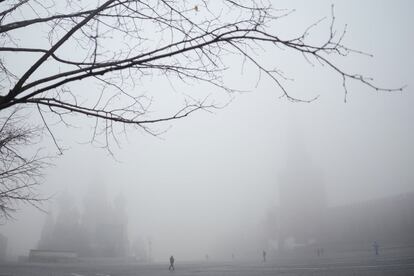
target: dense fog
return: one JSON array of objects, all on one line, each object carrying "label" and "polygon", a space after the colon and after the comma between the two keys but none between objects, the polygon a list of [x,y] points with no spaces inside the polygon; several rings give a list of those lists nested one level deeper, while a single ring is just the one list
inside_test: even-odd
[{"label": "dense fog", "polygon": [[[111,249],[115,256],[133,256],[143,261],[167,262],[172,254],[178,261],[210,260],[260,260],[264,249],[270,258],[279,252],[318,240],[322,235],[326,244],[341,240],[371,244],[377,240],[382,244],[404,242],[404,235],[410,240],[408,229],[413,229],[412,201],[414,190],[414,137],[413,54],[414,39],[412,10],[414,6],[411,1],[334,1],[337,26],[347,25],[346,44],[356,49],[371,53],[374,57],[351,55],[341,60],[346,70],[361,72],[372,77],[379,86],[396,87],[407,85],[403,92],[377,92],[356,82],[349,82],[346,102],[341,78],[323,66],[310,66],[301,56],[263,50],[261,54],[279,66],[294,81],[287,81],[286,86],[295,97],[309,99],[318,96],[312,103],[293,103],[281,97],[277,87],[263,75],[256,88],[257,72],[249,67],[241,73],[241,61],[230,60],[235,69],[225,77],[247,92],[228,96],[203,85],[171,87],[167,80],[148,81],[143,89],[157,95],[156,112],[165,113],[178,93],[209,95],[224,104],[231,100],[227,106],[212,113],[200,111],[180,120],[156,125],[162,134],[155,137],[141,130],[128,131],[127,137],[120,135],[120,144],[111,143],[112,155],[97,145],[89,145],[90,127],[81,117],[74,118],[80,128],[67,128],[58,124],[53,130],[67,150],[53,161],[54,165],[47,169],[39,192],[51,199],[42,205],[44,213],[30,206],[21,205],[14,218],[0,225],[0,233],[9,239],[7,253],[13,259],[28,255],[30,249],[36,249],[79,250],[86,255],[94,255],[91,250],[111,237],[117,240],[118,247]],[[278,1],[275,6],[297,10],[271,27],[287,36],[332,13],[330,3],[326,1]],[[383,226],[372,223],[381,230],[370,232],[362,226],[357,232],[345,225],[347,221],[357,224],[367,217],[374,220],[382,216]],[[52,141],[45,139],[44,144],[51,152],[55,151]],[[387,226],[405,224],[396,230]],[[319,28],[330,28],[328,22]],[[316,31],[316,38],[324,32]]]}]

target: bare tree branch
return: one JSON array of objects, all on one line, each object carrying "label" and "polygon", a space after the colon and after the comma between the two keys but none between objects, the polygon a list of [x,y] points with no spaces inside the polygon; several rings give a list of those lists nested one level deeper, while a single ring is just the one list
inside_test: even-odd
[{"label": "bare tree branch", "polygon": [[[304,64],[315,67],[325,66],[338,76],[346,99],[348,81],[355,81],[376,91],[399,91],[404,87],[386,88],[378,86],[370,79],[361,74],[345,70],[339,61],[351,54],[366,55],[343,44],[346,26],[339,33],[336,29],[334,9],[323,40],[310,40],[315,29],[323,27],[325,19],[317,21],[298,33],[286,38],[274,32],[270,26],[282,18],[288,17],[291,11],[273,9],[271,0],[202,0],[197,2],[177,0],[107,0],[102,3],[98,1],[38,1],[17,0],[2,3],[0,13],[0,113],[4,118],[0,138],[3,167],[0,176],[4,191],[18,191],[31,190],[45,163],[36,154],[33,159],[23,157],[15,147],[29,145],[32,134],[38,131],[27,125],[13,125],[7,115],[11,110],[24,106],[35,107],[47,132],[60,152],[62,148],[48,122],[57,121],[65,126],[70,126],[69,118],[74,115],[80,115],[93,120],[92,143],[101,137],[109,152],[111,140],[118,144],[116,126],[139,128],[152,135],[161,133],[153,129],[154,124],[181,119],[197,111],[221,108],[211,97],[180,94],[182,105],[173,106],[169,114],[152,113],[153,95],[147,96],[141,85],[148,78],[156,81],[164,78],[172,83],[178,80],[184,84],[205,84],[229,94],[241,91],[225,81],[225,72],[232,69],[232,64],[228,64],[228,56],[239,58],[245,67],[259,71],[259,78],[266,77],[271,80],[285,98],[291,101],[311,102],[317,97],[293,97],[285,83],[289,80],[276,64],[271,64],[260,55],[265,51],[270,51],[298,54],[304,57]],[[10,204],[2,199],[3,214],[12,210]],[[8,193],[7,197],[11,200],[21,199],[21,194]],[[27,197],[36,202],[34,194],[28,193]],[[26,39],[29,34],[37,39]],[[16,185],[11,187],[9,180]]]},{"label": "bare tree branch", "polygon": [[0,222],[4,220],[12,217],[12,213],[17,210],[19,204],[29,204],[41,210],[41,204],[47,198],[43,198],[37,193],[36,189],[40,182],[44,168],[50,165],[49,161],[49,157],[41,155],[40,149],[31,153],[27,153],[27,148],[36,144],[41,135],[41,129],[37,127],[33,127],[24,122],[27,118],[18,114],[17,110],[13,110],[9,116],[0,118],[1,129],[0,130]]}]

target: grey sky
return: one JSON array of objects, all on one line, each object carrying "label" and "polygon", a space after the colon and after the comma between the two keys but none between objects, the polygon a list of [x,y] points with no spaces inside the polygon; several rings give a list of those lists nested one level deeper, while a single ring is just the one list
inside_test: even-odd
[{"label": "grey sky", "polygon": [[[227,78],[238,84],[249,83],[250,92],[236,96],[229,106],[212,114],[202,112],[171,124],[172,128],[158,139],[139,131],[129,133],[127,138],[115,152],[118,163],[103,150],[78,143],[86,140],[83,130],[57,130],[58,134],[71,149],[56,161],[56,165],[47,172],[43,189],[45,194],[57,194],[65,190],[82,198],[90,182],[105,183],[111,198],[122,192],[126,198],[130,217],[130,237],[152,238],[155,257],[160,260],[173,253],[183,259],[200,259],[222,237],[234,231],[258,226],[269,208],[276,205],[278,199],[277,186],[278,176],[286,166],[289,154],[297,154],[300,159],[306,154],[314,166],[323,171],[329,204],[336,205],[405,192],[414,190],[414,145],[413,77],[414,59],[412,53],[414,46],[413,16],[414,3],[410,1],[304,1],[277,1],[277,7],[297,10],[274,27],[286,36],[304,28],[324,16],[330,16],[330,5],[334,2],[338,29],[347,22],[348,30],[345,42],[350,47],[372,53],[374,58],[354,55],[339,61],[345,68],[374,77],[378,85],[394,87],[408,85],[402,93],[378,93],[359,84],[350,82],[346,104],[340,78],[325,68],[309,66],[303,58],[280,52],[267,52],[263,54],[296,80],[285,84],[293,96],[308,98],[319,95],[319,99],[310,104],[298,103],[294,104],[278,98],[280,93],[273,83],[263,77],[258,87],[254,88],[257,74],[238,75],[238,68]],[[45,216],[32,208],[23,208],[14,221],[0,227],[0,231],[9,236],[13,254],[23,254],[36,245]],[[174,100],[174,93],[168,85],[163,83],[148,83],[146,89],[150,93],[166,93],[165,98],[158,103],[161,109],[168,106],[168,100]],[[214,93],[193,85],[186,93]],[[305,152],[300,151],[299,143],[304,145]]]}]

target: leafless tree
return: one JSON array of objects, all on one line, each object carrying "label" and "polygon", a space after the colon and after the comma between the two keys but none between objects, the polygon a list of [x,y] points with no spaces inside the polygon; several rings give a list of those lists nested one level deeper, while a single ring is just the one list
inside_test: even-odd
[{"label": "leafless tree", "polygon": [[[154,80],[161,78],[193,84],[206,84],[229,93],[239,91],[224,81],[224,72],[230,68],[228,56],[232,56],[257,69],[260,74],[269,78],[280,90],[282,96],[292,101],[312,101],[292,97],[284,84],[286,78],[276,64],[270,68],[260,57],[260,50],[267,49],[282,50],[303,55],[305,64],[320,65],[329,68],[339,76],[346,95],[348,81],[357,81],[376,90],[392,91],[401,89],[388,89],[379,87],[360,74],[347,72],[338,63],[338,57],[344,57],[352,53],[364,55],[342,44],[345,30],[337,32],[335,28],[335,17],[333,11],[326,29],[326,39],[317,43],[311,40],[313,30],[320,27],[321,20],[288,39],[272,32],[271,24],[289,15],[290,11],[273,9],[269,0],[150,0],[146,1],[130,0],[89,1],[75,0],[56,1],[52,0],[11,0],[0,2],[0,112],[8,111],[19,106],[33,106],[55,142],[53,131],[49,128],[52,118],[63,124],[71,124],[66,120],[77,113],[93,120],[92,141],[103,138],[105,148],[109,148],[110,141],[117,141],[116,125],[124,131],[128,126],[142,129],[156,135],[152,127],[156,123],[183,118],[198,110],[209,110],[219,107],[214,99],[199,97],[183,97],[182,106],[176,106],[171,115],[155,115],[151,111],[152,96],[141,92],[142,81],[150,76]],[[30,138],[30,128],[15,128],[20,137],[9,136],[14,132],[3,132],[1,137],[5,141],[10,138],[18,144],[25,142]],[[31,168],[29,176],[36,176],[40,167],[37,159],[23,163]]]},{"label": "leafless tree", "polygon": [[25,203],[39,208],[44,199],[37,194],[36,189],[42,176],[43,169],[49,165],[47,156],[42,156],[39,149],[34,152],[27,148],[34,145],[41,139],[42,128],[34,127],[27,123],[21,122],[28,119],[18,114],[17,110],[13,110],[11,114],[5,117],[0,118],[0,222],[11,217],[19,204]]},{"label": "leafless tree", "polygon": [[[361,75],[345,72],[333,61],[336,56],[345,56],[354,51],[343,45],[342,41],[345,31],[337,33],[334,28],[335,18],[332,13],[331,24],[325,41],[317,45],[310,44],[307,39],[311,31],[319,22],[315,23],[294,38],[285,39],[269,31],[268,25],[290,13],[273,9],[269,1],[253,0],[244,1],[234,0],[206,1],[158,0],[144,1],[130,0],[88,1],[56,1],[16,0],[3,3],[0,18],[1,51],[4,55],[1,60],[1,86],[0,111],[17,105],[28,104],[36,106],[41,114],[47,110],[63,120],[70,113],[84,114],[95,119],[97,128],[102,121],[105,135],[111,135],[113,123],[131,124],[148,130],[147,126],[154,123],[182,118],[195,111],[215,107],[205,101],[186,102],[175,114],[163,117],[151,118],[147,112],[152,101],[138,91],[140,79],[158,73],[164,77],[180,79],[185,82],[196,81],[205,82],[228,92],[236,91],[223,82],[222,74],[228,67],[223,61],[223,57],[229,54],[235,54],[240,56],[274,81],[286,98],[296,101],[283,86],[284,77],[280,70],[262,65],[254,51],[267,43],[277,49],[284,48],[302,54],[309,63],[316,62],[327,66],[340,75],[345,91],[347,80],[356,80],[377,90],[388,90],[376,86]],[[71,87],[76,82],[94,78],[98,86],[96,90],[84,91]],[[42,29],[38,41],[25,41],[19,37]],[[15,69],[17,59],[27,59],[19,70]]]}]

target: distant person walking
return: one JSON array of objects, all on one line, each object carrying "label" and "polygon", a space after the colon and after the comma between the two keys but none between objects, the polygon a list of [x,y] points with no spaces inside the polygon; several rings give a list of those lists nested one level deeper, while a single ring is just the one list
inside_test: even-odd
[{"label": "distant person walking", "polygon": [[172,269],[174,272],[175,268],[174,265],[174,261],[175,261],[173,256],[171,256],[169,260],[170,260],[170,264],[169,268],[170,272]]},{"label": "distant person walking", "polygon": [[266,260],[266,252],[264,249],[262,254],[263,256],[263,261],[265,264]]},{"label": "distant person walking", "polygon": [[379,255],[379,245],[377,241],[374,241],[373,246],[376,257],[377,256]]}]

